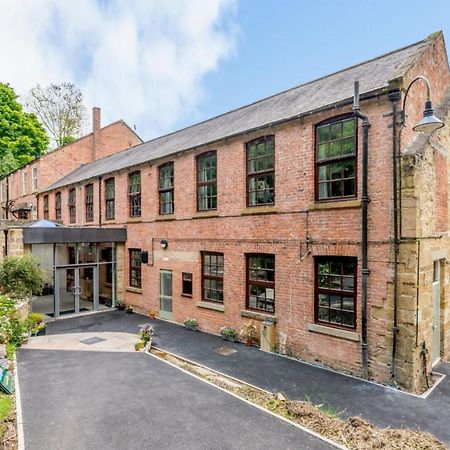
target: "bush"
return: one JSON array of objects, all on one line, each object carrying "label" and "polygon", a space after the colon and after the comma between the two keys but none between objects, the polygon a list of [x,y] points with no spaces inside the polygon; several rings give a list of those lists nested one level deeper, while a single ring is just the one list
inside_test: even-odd
[{"label": "bush", "polygon": [[24,256],[10,256],[5,258],[3,264],[0,268],[0,288],[3,293],[15,299],[29,299],[33,293],[37,294],[41,293],[45,275],[38,261],[29,254]]}]

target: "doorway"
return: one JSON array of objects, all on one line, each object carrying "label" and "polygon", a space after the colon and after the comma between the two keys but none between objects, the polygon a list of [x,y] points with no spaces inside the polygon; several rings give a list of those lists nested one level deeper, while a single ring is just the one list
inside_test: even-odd
[{"label": "doorway", "polygon": [[172,320],[172,272],[165,270],[160,270],[160,309],[159,316],[164,319]]},{"label": "doorway", "polygon": [[97,283],[98,273],[97,266],[76,266],[78,267],[57,268],[55,279],[54,314],[51,313],[48,315],[57,317],[68,314],[78,314],[81,312],[85,312],[98,309],[98,281]]},{"label": "doorway", "polygon": [[433,309],[432,318],[432,364],[433,366],[439,362],[441,353],[441,335],[440,331],[441,287],[441,260],[436,260],[433,264],[433,273],[432,296]]}]

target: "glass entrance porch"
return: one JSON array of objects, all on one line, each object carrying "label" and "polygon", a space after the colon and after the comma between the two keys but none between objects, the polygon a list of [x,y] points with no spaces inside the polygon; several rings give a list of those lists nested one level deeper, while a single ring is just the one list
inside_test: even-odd
[{"label": "glass entrance porch", "polygon": [[48,244],[31,244],[31,253],[39,260],[46,273],[46,279],[41,295],[32,297],[32,310],[50,317],[58,317],[70,314],[76,314],[107,309],[114,306],[116,298],[116,246],[115,242],[99,243],[84,243]]}]

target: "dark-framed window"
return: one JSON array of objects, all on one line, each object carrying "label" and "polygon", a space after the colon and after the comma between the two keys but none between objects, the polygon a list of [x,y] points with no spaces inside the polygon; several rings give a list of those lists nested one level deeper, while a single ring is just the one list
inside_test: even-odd
[{"label": "dark-framed window", "polygon": [[275,202],[275,149],[274,136],[267,136],[251,141],[246,144],[247,163],[247,206],[273,205]]},{"label": "dark-framed window", "polygon": [[43,207],[44,219],[49,219],[49,195],[44,195],[43,200]]},{"label": "dark-framed window", "polygon": [[93,184],[89,184],[85,186],[85,214],[86,222],[92,222],[94,219],[94,189]]},{"label": "dark-framed window", "polygon": [[320,256],[315,258],[315,285],[316,289],[315,302],[315,322],[327,325],[356,329],[356,289],[357,259],[353,257]]},{"label": "dark-framed window", "polygon": [[224,256],[222,253],[208,252],[202,252],[202,299],[205,301],[223,303],[224,297],[223,289],[224,265]]},{"label": "dark-framed window", "polygon": [[141,288],[141,249],[129,249],[129,283],[131,287]]},{"label": "dark-framed window", "polygon": [[57,220],[61,220],[62,216],[62,212],[61,207],[62,209],[61,196],[61,192],[57,192],[55,195],[55,219]]},{"label": "dark-framed window", "polygon": [[197,156],[197,210],[202,211],[213,210],[217,209],[217,151],[211,151]]},{"label": "dark-framed window", "polygon": [[128,177],[128,185],[129,207],[129,217],[141,217],[141,172],[136,170],[136,172],[130,173]]},{"label": "dark-framed window", "polygon": [[69,190],[68,200],[69,214],[69,219],[70,223],[76,223],[76,190],[77,189],[73,188]]},{"label": "dark-framed window", "polygon": [[105,181],[105,204],[106,216],[106,220],[110,220],[114,219],[115,215],[115,178],[110,178]]},{"label": "dark-framed window", "polygon": [[187,296],[192,296],[193,290],[193,277],[192,273],[187,273],[183,272],[182,275],[182,295]]},{"label": "dark-framed window", "polygon": [[159,196],[160,214],[170,214],[174,213],[174,162],[169,162],[159,167]]},{"label": "dark-framed window", "polygon": [[271,313],[275,313],[275,255],[267,254],[247,254],[247,309],[259,310]]},{"label": "dark-framed window", "polygon": [[316,200],[329,200],[356,197],[357,191],[357,180],[356,176],[357,168],[357,133],[356,120],[353,116],[337,120],[335,119],[316,125],[316,150],[315,154],[316,162]]}]

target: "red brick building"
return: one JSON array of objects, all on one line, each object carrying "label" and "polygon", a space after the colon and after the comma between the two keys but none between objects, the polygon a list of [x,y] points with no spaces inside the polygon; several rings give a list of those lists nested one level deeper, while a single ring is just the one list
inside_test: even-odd
[{"label": "red brick building", "polygon": [[93,108],[93,128],[92,132],[78,139],[74,142],[47,153],[0,179],[0,193],[1,219],[31,219],[37,217],[37,204],[36,193],[55,182],[81,165],[112,154],[143,142],[121,119],[101,128],[101,113],[100,108]]},{"label": "red brick building", "polygon": [[[188,317],[197,319],[201,330],[216,334],[223,325],[239,329],[250,319],[256,320],[259,330],[264,319],[271,322],[275,331],[274,351],[387,383],[397,382],[411,390],[420,390],[424,383],[422,345],[429,350],[427,370],[438,360],[450,356],[450,324],[448,282],[449,243],[448,172],[450,75],[443,36],[437,33],[420,42],[300,86],[220,116],[82,166],[39,192],[39,217],[60,218],[66,226],[106,228],[127,227],[127,243],[115,246],[117,297],[146,313],[154,310],[160,317],[181,323]],[[362,270],[363,210],[363,122],[352,113],[354,81],[359,81],[361,96],[360,108],[370,123],[368,131],[368,270]],[[419,74],[429,80],[436,113],[448,126],[432,133],[416,134],[411,128],[422,116],[426,87],[415,82],[408,94],[407,117],[400,126],[402,102],[409,85]],[[367,277],[367,309],[363,309],[363,277]],[[263,347],[270,335],[260,334]]]}]

